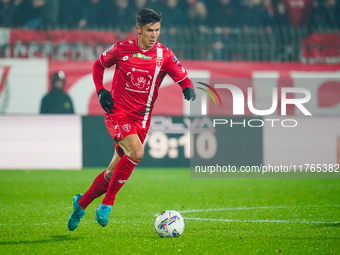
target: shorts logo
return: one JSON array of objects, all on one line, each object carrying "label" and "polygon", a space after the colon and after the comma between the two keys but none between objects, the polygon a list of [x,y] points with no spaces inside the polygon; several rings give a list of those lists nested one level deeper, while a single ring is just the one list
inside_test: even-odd
[{"label": "shorts logo", "polygon": [[131,128],[131,125],[130,124],[126,124],[122,126],[123,130],[127,132],[129,132]]},{"label": "shorts logo", "polygon": [[117,137],[120,138],[121,134],[119,127],[119,125],[114,125],[114,132],[115,132]]},{"label": "shorts logo", "polygon": [[163,63],[163,60],[165,60],[161,57],[157,57],[156,60],[156,65],[159,67],[161,67]]}]

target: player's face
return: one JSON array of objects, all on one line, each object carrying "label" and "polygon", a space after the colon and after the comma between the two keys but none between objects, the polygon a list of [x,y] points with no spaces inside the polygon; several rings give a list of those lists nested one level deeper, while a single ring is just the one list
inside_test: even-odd
[{"label": "player's face", "polygon": [[154,46],[157,41],[158,37],[160,34],[160,22],[156,22],[158,23],[151,23],[147,24],[141,28],[138,26],[135,27],[138,34],[138,46],[143,49],[150,49]]}]

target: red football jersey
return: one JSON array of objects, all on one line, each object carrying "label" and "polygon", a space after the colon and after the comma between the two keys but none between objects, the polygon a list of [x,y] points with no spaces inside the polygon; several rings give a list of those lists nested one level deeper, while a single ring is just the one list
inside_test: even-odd
[{"label": "red football jersey", "polygon": [[312,5],[312,1],[310,0],[283,0],[283,2],[286,6],[290,22],[291,25],[295,27],[296,26],[303,26],[308,25]]},{"label": "red football jersey", "polygon": [[181,82],[189,75],[171,50],[158,42],[149,50],[144,50],[139,47],[137,43],[138,39],[132,40],[119,41],[106,51],[101,54],[99,59],[102,65],[106,68],[116,65],[111,90],[114,102],[114,107],[122,111],[126,111],[133,121],[137,121],[144,129],[149,126],[151,115],[160,85],[166,74],[169,74],[172,79],[177,83]]}]

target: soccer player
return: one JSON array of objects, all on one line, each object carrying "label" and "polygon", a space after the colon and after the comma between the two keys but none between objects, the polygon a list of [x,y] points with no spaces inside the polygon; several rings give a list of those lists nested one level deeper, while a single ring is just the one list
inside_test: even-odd
[{"label": "soccer player", "polygon": [[[186,100],[194,100],[196,96],[187,72],[171,50],[157,41],[160,32],[162,15],[150,9],[143,9],[136,13],[136,24],[135,29],[138,35],[136,40],[119,41],[110,47],[107,51],[103,52],[93,66],[93,78],[101,106],[105,111],[105,122],[107,129],[115,141],[115,152],[111,162],[106,170],[99,174],[84,195],[78,194],[73,197],[74,209],[68,220],[68,228],[72,231],[77,228],[81,218],[85,215],[85,209],[93,200],[105,194],[101,204],[97,208],[95,218],[98,224],[105,227],[108,222],[110,213],[117,193],[130,176],[133,170],[144,156],[143,143],[148,131],[153,107],[158,94],[158,90],[165,75],[169,74],[174,81],[180,85]],[[103,87],[103,79],[104,69],[115,65],[115,72],[112,84],[111,93]]]}]

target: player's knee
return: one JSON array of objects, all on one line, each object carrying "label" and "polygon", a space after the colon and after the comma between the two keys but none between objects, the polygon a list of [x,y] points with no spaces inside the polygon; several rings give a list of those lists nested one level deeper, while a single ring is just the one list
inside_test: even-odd
[{"label": "player's knee", "polygon": [[113,169],[109,168],[105,171],[104,175],[106,180],[109,181],[111,180],[113,174],[114,168]]},{"label": "player's knee", "polygon": [[142,159],[144,154],[144,148],[142,147],[138,148],[137,148],[133,150],[132,150],[129,156],[131,158],[137,161],[143,160]]}]

